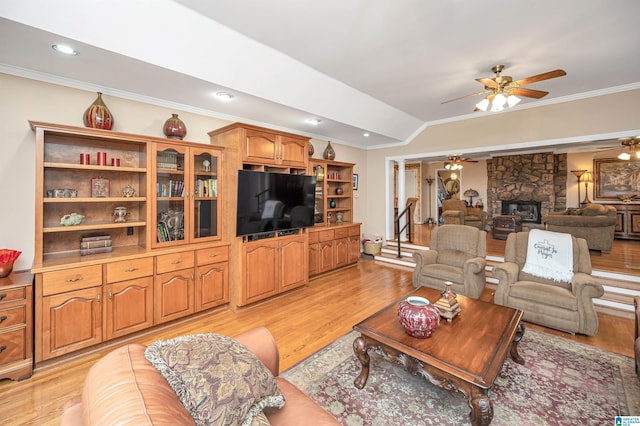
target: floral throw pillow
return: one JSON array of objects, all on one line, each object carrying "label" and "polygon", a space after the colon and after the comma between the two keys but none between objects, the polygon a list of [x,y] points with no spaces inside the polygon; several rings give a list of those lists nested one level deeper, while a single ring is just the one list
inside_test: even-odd
[{"label": "floral throw pillow", "polygon": [[216,334],[200,334],[180,337],[169,340],[155,342],[146,349],[145,356],[166,379],[198,425],[250,425],[256,416],[261,417],[262,410],[266,408],[280,408],[284,406],[284,399],[272,374],[256,356],[240,343],[228,337]]}]

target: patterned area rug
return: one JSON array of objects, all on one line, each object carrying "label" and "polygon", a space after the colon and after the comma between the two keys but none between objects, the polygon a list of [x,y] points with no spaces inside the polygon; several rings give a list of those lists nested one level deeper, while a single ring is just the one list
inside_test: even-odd
[{"label": "patterned area rug", "polygon": [[[526,364],[522,366],[507,358],[490,394],[494,409],[493,425],[547,425],[570,424],[596,425],[613,424],[615,415],[640,415],[640,383],[635,373],[633,359],[558,337],[527,329],[518,349]],[[360,364],[353,352],[352,343],[358,334],[352,332],[282,374],[335,416],[343,425],[456,425],[471,424],[468,415],[470,410],[464,395],[458,392],[449,392],[432,385],[422,378],[410,375],[400,366],[387,361],[371,350],[371,369],[365,389],[359,390],[354,385],[354,380],[360,371]]]}]

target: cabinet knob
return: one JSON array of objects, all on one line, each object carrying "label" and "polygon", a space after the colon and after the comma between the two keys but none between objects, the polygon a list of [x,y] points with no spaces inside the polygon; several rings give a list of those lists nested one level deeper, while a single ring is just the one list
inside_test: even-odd
[{"label": "cabinet knob", "polygon": [[207,257],[211,258],[214,258],[218,256],[217,254],[212,254]]},{"label": "cabinet knob", "polygon": [[7,320],[8,317],[6,315],[2,315],[0,318],[0,323],[5,322],[3,321]]},{"label": "cabinet knob", "polygon": [[0,296],[0,301],[7,297],[7,294],[5,293],[1,293]]},{"label": "cabinet knob", "polygon": [[70,282],[68,283],[75,282],[82,280],[83,278],[82,276],[78,276],[78,277],[68,279],[64,282]]},{"label": "cabinet knob", "polygon": [[174,260],[176,261],[173,261],[170,263],[174,265],[182,263],[182,260]]},{"label": "cabinet knob", "polygon": [[129,269],[125,269],[124,272],[133,272],[138,270],[140,268],[127,268]]},{"label": "cabinet knob", "polygon": [[7,349],[7,346],[6,345],[2,345],[1,347],[0,345],[0,353]]}]

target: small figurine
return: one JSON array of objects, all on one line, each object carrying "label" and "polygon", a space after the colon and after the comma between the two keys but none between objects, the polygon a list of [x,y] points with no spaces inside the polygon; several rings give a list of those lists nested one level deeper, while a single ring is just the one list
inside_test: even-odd
[{"label": "small figurine", "polygon": [[60,224],[66,226],[70,226],[79,225],[85,217],[85,216],[74,212],[74,213],[64,215],[61,219]]},{"label": "small figurine", "polygon": [[135,189],[129,184],[128,184],[123,188],[122,192],[122,196],[125,198],[131,198],[135,197]]}]

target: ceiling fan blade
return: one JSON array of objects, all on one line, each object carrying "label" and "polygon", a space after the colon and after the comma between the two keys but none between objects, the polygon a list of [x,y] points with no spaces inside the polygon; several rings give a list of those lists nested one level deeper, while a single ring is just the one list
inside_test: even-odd
[{"label": "ceiling fan blade", "polygon": [[527,97],[539,99],[547,95],[549,92],[520,87],[509,89],[509,93],[514,95]]},{"label": "ceiling fan blade", "polygon": [[466,98],[470,97],[484,94],[489,93],[491,93],[491,91],[487,91],[485,90],[480,92],[479,92],[463,96],[453,99],[448,100],[440,103],[443,104],[444,104],[460,100]]},{"label": "ceiling fan blade", "polygon": [[487,78],[476,78],[475,80],[486,86],[484,87],[495,88],[499,87],[499,84],[495,81],[493,79]]},{"label": "ceiling fan blade", "polygon": [[559,77],[567,75],[565,71],[560,69],[552,71],[533,76],[518,80],[514,83],[521,86],[526,85],[545,80]]}]

